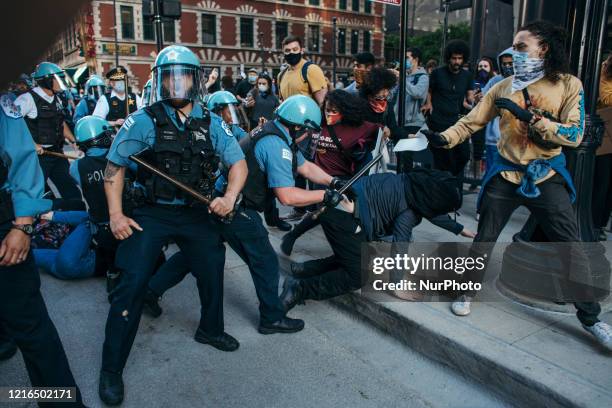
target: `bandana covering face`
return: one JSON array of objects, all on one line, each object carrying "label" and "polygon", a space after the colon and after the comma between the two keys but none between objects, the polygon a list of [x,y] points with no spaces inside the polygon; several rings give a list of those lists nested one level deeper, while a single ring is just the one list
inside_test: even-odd
[{"label": "bandana covering face", "polygon": [[327,125],[332,126],[336,124],[341,121],[342,117],[343,116],[339,113],[329,113],[331,114],[326,114],[326,121]]},{"label": "bandana covering face", "polygon": [[369,101],[369,104],[372,110],[377,113],[384,113],[387,107],[387,100],[377,100],[373,99]]},{"label": "bandana covering face", "polygon": [[513,59],[513,63],[514,75],[512,81],[512,93],[523,90],[525,88],[529,85],[543,78],[545,73],[544,70],[544,60],[539,58],[529,58],[527,52],[514,52]]}]

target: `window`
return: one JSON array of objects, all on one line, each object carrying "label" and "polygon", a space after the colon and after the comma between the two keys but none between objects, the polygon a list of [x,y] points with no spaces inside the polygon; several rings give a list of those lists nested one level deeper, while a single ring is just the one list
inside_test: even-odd
[{"label": "window", "polygon": [[240,17],[240,47],[254,47],[254,22],[252,18],[244,18]]},{"label": "window", "polygon": [[201,14],[202,32],[202,44],[216,45],[216,16],[208,14]]},{"label": "window", "polygon": [[275,45],[276,49],[282,49],[282,40],[288,36],[288,23],[286,22],[276,21],[275,24]]},{"label": "window", "polygon": [[356,30],[352,30],[351,35],[351,54],[354,54],[358,53],[359,37],[359,32]]},{"label": "window", "polygon": [[318,26],[309,25],[308,28],[308,41],[309,39],[308,47],[309,51],[318,52],[319,52],[319,42],[320,38],[319,37],[320,33],[319,28]]},{"label": "window", "polygon": [[372,7],[371,0],[364,0],[364,13],[371,13],[372,11]]},{"label": "window", "polygon": [[338,30],[338,37],[337,41],[338,45],[338,51],[336,51],[340,54],[346,54],[346,29],[342,28],[341,28],[339,29]]},{"label": "window", "polygon": [[133,7],[129,6],[120,6],[120,15],[121,21],[122,39],[134,39],[134,26]]},{"label": "window", "polygon": [[360,0],[352,0],[352,11],[359,12],[359,6]]},{"label": "window", "polygon": [[176,39],[175,38],[175,20],[171,19],[164,19],[163,22],[163,39],[165,43],[174,43]]},{"label": "window", "polygon": [[320,0],[309,0],[309,5],[318,6],[320,5]]},{"label": "window", "polygon": [[347,0],[339,0],[339,9],[344,10],[348,9],[347,8]]},{"label": "window", "polygon": [[145,40],[154,41],[155,39],[155,29],[153,23],[151,19],[147,17],[143,17],[143,39]]},{"label": "window", "polygon": [[370,31],[364,31],[363,36],[363,51],[368,51],[369,53],[371,46],[371,35]]}]

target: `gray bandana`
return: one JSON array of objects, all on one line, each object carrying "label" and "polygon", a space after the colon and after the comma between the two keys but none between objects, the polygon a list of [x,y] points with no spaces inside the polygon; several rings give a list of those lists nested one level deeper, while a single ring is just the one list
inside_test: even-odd
[{"label": "gray bandana", "polygon": [[525,88],[529,85],[543,78],[545,74],[544,69],[544,60],[539,58],[530,58],[526,52],[513,52],[513,61],[514,75],[512,81],[512,93],[523,90]]}]

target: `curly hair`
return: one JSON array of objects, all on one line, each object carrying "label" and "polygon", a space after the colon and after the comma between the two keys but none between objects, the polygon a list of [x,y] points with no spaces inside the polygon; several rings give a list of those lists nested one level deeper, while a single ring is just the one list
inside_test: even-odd
[{"label": "curly hair", "polygon": [[561,27],[546,21],[536,21],[520,27],[517,31],[528,31],[534,36],[538,38],[540,47],[546,45],[548,48],[544,57],[544,65],[545,77],[551,81],[556,82],[560,80],[562,74],[569,73],[569,66],[565,46],[567,35],[565,30]]},{"label": "curly hair", "polygon": [[397,77],[391,70],[381,67],[376,67],[371,70],[366,77],[362,92],[366,98],[374,96],[384,89],[391,90],[397,83]]},{"label": "curly hair", "polygon": [[464,63],[465,61],[466,63],[470,56],[470,49],[468,45],[465,41],[461,40],[450,40],[444,50],[444,59],[447,65],[451,58],[455,54],[459,54],[463,56]]},{"label": "curly hair", "polygon": [[358,127],[362,125],[367,111],[367,107],[365,101],[356,95],[350,93],[343,90],[335,90],[330,92],[326,96],[326,103],[334,107],[342,116],[342,123],[352,127]]},{"label": "curly hair", "polygon": [[608,80],[612,80],[612,54],[610,54],[607,58],[605,62],[605,68],[602,72],[603,76]]}]

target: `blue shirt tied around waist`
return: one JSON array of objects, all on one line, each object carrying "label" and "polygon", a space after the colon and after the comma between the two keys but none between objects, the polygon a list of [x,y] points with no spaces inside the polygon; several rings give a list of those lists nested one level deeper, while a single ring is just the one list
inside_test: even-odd
[{"label": "blue shirt tied around waist", "polygon": [[572,178],[566,167],[566,161],[563,152],[549,160],[541,159],[532,160],[527,166],[513,163],[506,159],[496,152],[494,157],[493,166],[487,172],[483,180],[477,203],[477,210],[479,211],[483,192],[487,183],[496,175],[504,171],[519,171],[524,173],[516,192],[521,195],[528,198],[537,198],[541,193],[536,183],[550,172],[551,169],[561,175],[565,180],[569,189],[571,203],[575,202],[576,192]]}]

